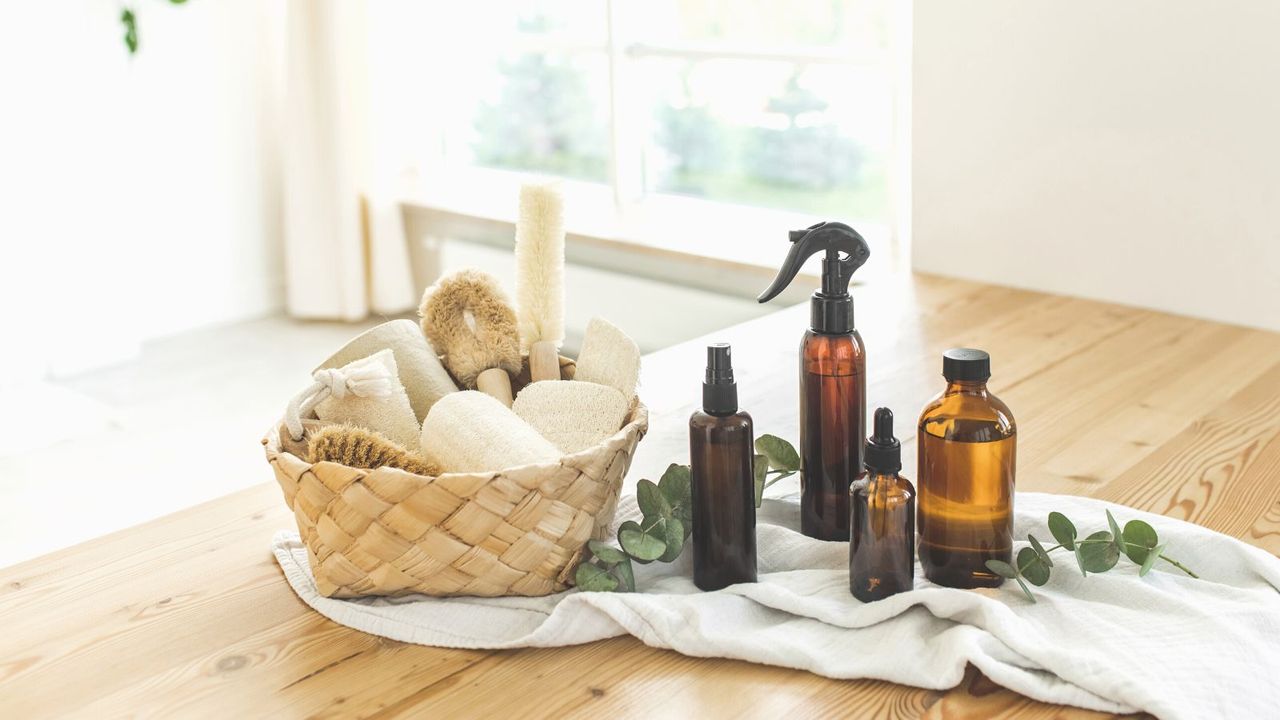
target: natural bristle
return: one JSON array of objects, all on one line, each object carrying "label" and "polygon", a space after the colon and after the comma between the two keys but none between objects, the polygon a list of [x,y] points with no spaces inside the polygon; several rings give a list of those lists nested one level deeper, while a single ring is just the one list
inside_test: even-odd
[{"label": "natural bristle", "polygon": [[564,258],[565,236],[563,217],[563,199],[557,184],[528,184],[521,188],[516,233],[515,257],[516,261],[515,290],[518,312],[521,347],[526,353],[531,344],[549,340],[559,346],[564,337]]},{"label": "natural bristle", "polygon": [[497,280],[488,274],[476,269],[462,269],[442,278],[424,293],[420,310],[422,330],[433,347],[444,355],[444,363],[457,381],[468,388],[474,388],[477,376],[486,369],[500,368],[512,374],[520,372],[522,363],[516,316]]},{"label": "natural bristle", "polygon": [[373,469],[386,466],[425,476],[435,476],[440,474],[440,468],[421,456],[408,450],[379,433],[351,425],[332,425],[319,429],[310,439],[308,445],[308,460],[313,463],[329,461],[356,468]]}]

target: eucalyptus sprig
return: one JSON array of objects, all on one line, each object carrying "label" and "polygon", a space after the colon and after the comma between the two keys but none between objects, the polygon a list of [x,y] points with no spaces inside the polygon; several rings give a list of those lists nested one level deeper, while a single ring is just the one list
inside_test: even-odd
[{"label": "eucalyptus sprig", "polygon": [[1140,566],[1139,575],[1144,576],[1151,571],[1157,560],[1163,560],[1194,578],[1200,577],[1181,563],[1163,554],[1165,546],[1159,542],[1158,534],[1150,524],[1140,520],[1130,520],[1122,529],[1108,509],[1106,515],[1110,530],[1100,530],[1078,540],[1078,532],[1071,520],[1061,513],[1053,512],[1048,515],[1048,529],[1058,544],[1046,549],[1034,535],[1028,535],[1029,546],[1019,550],[1016,557],[1016,566],[999,560],[989,560],[984,564],[993,572],[1007,579],[1015,580],[1029,599],[1035,603],[1035,598],[1026,583],[1040,587],[1048,582],[1053,564],[1049,554],[1059,548],[1073,553],[1082,575],[1105,572],[1115,567],[1122,554]]},{"label": "eucalyptus sprig", "polygon": [[[635,590],[634,563],[671,562],[680,556],[692,531],[691,471],[688,465],[670,464],[657,483],[642,478],[637,484],[636,497],[642,516],[641,521],[628,520],[618,527],[618,548],[594,539],[587,544],[592,557],[578,565],[574,582],[580,590],[631,592]],[[753,460],[755,506],[760,506],[764,489],[780,480],[795,474],[800,468],[799,454],[791,444],[776,436],[765,434],[756,439]]]}]

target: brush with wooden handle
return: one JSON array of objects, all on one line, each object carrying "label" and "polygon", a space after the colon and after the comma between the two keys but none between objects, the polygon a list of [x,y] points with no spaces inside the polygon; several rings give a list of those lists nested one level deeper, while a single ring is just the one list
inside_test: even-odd
[{"label": "brush with wooden handle", "polygon": [[491,275],[475,269],[463,269],[443,277],[424,293],[420,309],[422,330],[433,347],[444,354],[443,362],[455,379],[465,387],[477,389],[501,401],[509,408],[512,403],[511,377],[519,372],[522,366],[516,315],[498,282]]},{"label": "brush with wooden handle", "polygon": [[564,267],[565,235],[563,219],[563,199],[557,183],[525,184],[520,192],[515,248],[515,289],[522,349],[529,355],[531,382],[561,379],[558,350],[564,338]]}]

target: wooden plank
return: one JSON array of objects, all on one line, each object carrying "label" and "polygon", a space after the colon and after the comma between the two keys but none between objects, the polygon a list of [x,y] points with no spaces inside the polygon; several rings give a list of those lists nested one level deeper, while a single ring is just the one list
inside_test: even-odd
[{"label": "wooden plank", "polygon": [[[942,693],[872,681],[840,682],[797,671],[720,659],[689,658],[623,638],[577,647],[489,653],[414,646],[380,639],[337,626],[305,607],[286,585],[266,547],[274,530],[293,525],[274,484],[265,484],[99,540],[0,571],[0,696],[6,716],[154,714],[158,715],[449,716],[510,715],[554,717],[605,713],[624,716],[851,715],[882,717],[1099,717],[1094,713],[1040,704],[995,686],[971,668],[961,685]],[[1098,303],[919,275],[912,283],[871,283],[854,289],[860,327],[869,348],[870,401],[895,408],[911,473],[914,412],[941,387],[938,354],[949,345],[977,345],[993,352],[993,390],[1011,404],[1019,421],[1019,483],[1022,488],[1089,494],[1194,520],[1280,553],[1280,335]],[[808,314],[803,305],[718,333],[712,338],[733,341],[743,405],[754,413],[757,429],[796,439],[795,351]],[[653,428],[640,449],[630,481],[684,458],[684,420],[696,403],[704,350],[700,339],[646,358],[642,394],[653,411]]]}]

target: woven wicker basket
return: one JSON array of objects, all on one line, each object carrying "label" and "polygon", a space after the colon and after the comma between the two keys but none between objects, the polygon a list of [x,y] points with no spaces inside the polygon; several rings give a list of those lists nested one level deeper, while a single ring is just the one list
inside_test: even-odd
[{"label": "woven wicker basket", "polygon": [[[436,596],[541,596],[567,589],[588,539],[603,539],[611,524],[624,478],[638,443],[648,428],[648,410],[637,400],[623,429],[593,448],[563,457],[558,462],[482,473],[449,473],[430,478],[387,467],[365,471],[326,461],[314,464],[281,449],[278,425],[263,439],[267,456],[294,516],[320,593],[338,598],[419,593]],[[572,378],[574,362],[561,358],[563,376]],[[528,380],[528,366],[513,384],[521,388]]]}]

